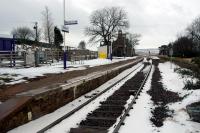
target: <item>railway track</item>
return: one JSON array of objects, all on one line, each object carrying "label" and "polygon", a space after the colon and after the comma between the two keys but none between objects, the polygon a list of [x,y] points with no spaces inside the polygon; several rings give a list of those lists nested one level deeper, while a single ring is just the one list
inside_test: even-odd
[{"label": "railway track", "polygon": [[[129,112],[132,108],[133,104],[136,103],[136,100],[142,89],[146,81],[151,70],[151,64],[149,67],[148,71],[144,71],[148,65],[146,64],[141,71],[137,73],[134,77],[130,79],[122,86],[109,97],[105,101],[101,102],[101,104],[98,109],[95,110],[91,113],[89,113],[86,119],[81,121],[78,128],[71,128],[70,133],[107,133],[109,128],[113,126],[113,133],[117,133],[124,121]],[[134,96],[130,103],[128,103],[128,107],[126,109],[127,102],[130,98],[130,96]]]},{"label": "railway track", "polygon": [[[99,108],[88,114],[86,119],[80,122],[78,127],[76,128],[71,128],[69,133],[107,133],[109,128],[113,127],[113,133],[117,133],[119,129],[128,114],[129,110],[131,109],[143,87],[143,86],[146,81],[151,70],[151,64],[146,63],[143,67],[135,76],[130,79],[110,96],[104,101],[100,102],[100,104]],[[97,98],[108,90],[112,88],[115,84],[108,88],[104,91],[92,98],[86,103],[85,103],[73,111],[69,113],[63,118],[56,120],[55,122],[41,130],[37,133],[41,133],[44,132],[57,124],[63,120],[70,116],[81,108],[83,107],[92,101]],[[120,80],[121,81],[127,77],[142,66],[139,66],[131,72],[125,77]],[[132,101],[128,103],[127,102],[127,101]]]}]

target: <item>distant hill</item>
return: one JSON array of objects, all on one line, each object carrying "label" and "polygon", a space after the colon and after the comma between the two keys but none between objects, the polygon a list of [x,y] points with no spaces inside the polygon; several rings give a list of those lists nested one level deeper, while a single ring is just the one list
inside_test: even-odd
[{"label": "distant hill", "polygon": [[153,55],[158,55],[159,53],[159,49],[153,48],[149,48],[151,49],[137,49],[135,50],[136,54],[141,55],[148,55],[149,53],[150,50],[150,54]]}]

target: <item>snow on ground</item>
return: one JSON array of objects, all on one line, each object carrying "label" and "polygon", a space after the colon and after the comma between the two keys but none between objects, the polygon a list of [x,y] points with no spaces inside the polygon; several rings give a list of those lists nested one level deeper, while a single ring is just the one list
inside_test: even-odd
[{"label": "snow on ground", "polygon": [[[159,66],[158,66],[162,76],[162,82],[165,88],[171,91],[176,92],[182,92],[184,87],[184,83],[182,78],[178,73],[174,72],[174,68],[178,68],[179,67],[174,64],[169,63],[171,62],[166,62],[164,63],[160,63]],[[172,64],[172,68],[171,66]]]},{"label": "snow on ground", "polygon": [[159,57],[155,56],[151,56],[152,59],[161,59]]},{"label": "snow on ground", "polygon": [[[85,60],[81,62],[67,62],[68,67],[65,71],[63,68],[63,62],[52,63],[50,66],[49,64],[39,67],[21,68],[10,68],[8,67],[0,68],[0,85],[4,83],[7,84],[14,84],[26,81],[24,78],[34,78],[38,76],[43,76],[46,74],[59,73],[63,73],[67,71],[79,70],[83,70],[87,68],[85,67],[92,67],[96,66],[109,64],[125,60],[136,58],[136,57],[125,57],[121,58],[113,58],[113,60],[112,61],[108,59],[101,59]],[[5,80],[7,80],[7,81],[6,83]],[[7,79],[8,79],[10,80],[8,81]]]},{"label": "snow on ground", "polygon": [[88,113],[89,113],[94,110],[100,106],[100,101],[105,101],[107,97],[111,96],[114,92],[120,88],[127,80],[134,76],[137,72],[141,70],[142,66],[141,65],[140,69],[137,70],[130,75],[126,78],[120,82],[115,86],[108,91],[103,94],[102,96],[98,97],[98,99],[94,100],[94,101],[83,108],[67,119],[62,121],[59,125],[57,125],[51,129],[48,130],[47,133],[65,133],[71,130],[69,129],[73,127],[78,127],[77,123],[79,123],[83,120],[86,119]]},{"label": "snow on ground", "polygon": [[[158,133],[156,132],[165,133],[196,133],[200,132],[200,123],[192,122],[189,117],[186,111],[186,105],[187,105],[193,102],[200,101],[200,90],[190,90],[192,91],[183,90],[185,78],[183,78],[172,69],[169,62],[164,63],[160,63],[159,68],[161,72],[162,78],[162,82],[165,88],[171,91],[177,92],[181,96],[188,94],[188,96],[184,98],[181,102],[172,103],[168,105],[169,109],[174,110],[173,117],[168,118],[164,121],[164,125],[162,127],[158,128],[153,125],[150,120],[151,116],[151,111],[154,107],[150,96],[146,92],[150,89],[152,76],[153,71],[151,71],[150,75],[145,85],[143,90],[136,103],[133,107],[134,109],[130,111],[130,116],[125,119],[125,125],[120,128],[120,133],[131,133],[135,132],[144,133]],[[33,133],[44,127],[56,119],[59,118],[65,114],[81,104],[88,100],[83,96],[64,106],[52,113],[44,116],[12,130],[10,133],[27,133],[25,132]],[[77,112],[72,116],[68,119],[63,121],[58,125],[47,131],[47,133],[64,133],[68,132],[71,127],[76,127],[78,122],[79,124],[82,119],[85,119],[87,114],[92,110],[98,107],[99,101],[104,100],[123,84],[125,80],[122,81],[111,89],[111,90],[100,97]],[[133,68],[132,68],[125,71],[119,75],[115,78],[109,81],[95,90],[86,95],[92,95],[92,93],[96,93],[101,91],[118,80],[115,80],[121,77],[127,75]],[[136,74],[133,72],[126,80]],[[173,65],[173,69],[178,66]],[[112,131],[112,129],[109,130]]]},{"label": "snow on ground", "polygon": [[[48,114],[21,126],[9,131],[9,133],[34,133],[43,128],[57,119],[63,116],[75,108],[88,100],[88,98],[86,98],[83,96],[82,96],[77,99],[73,101],[58,109],[52,113]],[[96,100],[80,110],[73,115],[74,116],[69,117],[69,119],[62,121],[59,125],[54,127],[47,132],[58,133],[65,133],[72,127],[76,127],[76,123],[79,123],[82,119],[86,118],[86,115],[92,110],[93,110],[98,107],[100,99],[101,100],[105,100],[105,96],[106,97],[110,95],[117,89],[122,85],[123,85],[126,80],[130,79],[130,77],[134,76],[139,70],[137,70],[128,77],[121,82],[119,83],[115,86],[109,91],[105,94],[101,96],[101,98],[96,99]],[[85,95],[89,96],[92,95],[94,93],[98,93],[102,91],[113,84],[119,81],[119,79],[123,78],[124,77],[129,73],[140,66],[140,69],[142,68],[141,63],[139,63],[131,68],[124,71],[120,74],[114,78],[110,80],[96,89]]]},{"label": "snow on ground", "polygon": [[172,103],[168,105],[168,106],[170,110],[174,110],[174,114],[172,118],[168,118],[164,121],[164,125],[162,127],[158,128],[152,125],[151,120],[150,122],[151,114],[151,109],[154,108],[151,100],[149,95],[145,92],[150,89],[151,83],[151,79],[152,73],[151,73],[149,78],[146,83],[143,91],[136,103],[133,107],[135,109],[130,112],[130,117],[127,117],[125,121],[125,125],[121,127],[119,132],[122,133],[130,133],[134,132],[147,133],[158,133],[156,132],[165,133],[196,133],[200,132],[200,123],[195,122],[191,121],[190,120],[189,116],[186,111],[186,105],[190,104],[197,101],[200,101],[200,90],[190,90],[192,91],[183,90],[185,80],[188,80],[184,78],[174,71],[174,68],[179,67],[173,64],[171,69],[171,65],[169,61],[165,63],[161,63],[159,64],[159,68],[161,72],[162,78],[162,82],[165,88],[168,90],[179,93],[180,96],[183,96],[187,94],[189,95],[180,102]]},{"label": "snow on ground", "polygon": [[[150,120],[151,116],[151,110],[153,106],[153,104],[151,100],[151,98],[147,93],[147,92],[151,87],[151,83],[152,75],[154,71],[154,67],[152,67],[152,70],[148,78],[146,83],[145,84],[144,88],[141,93],[141,94],[138,98],[135,105],[133,105],[133,110],[130,111],[130,116],[125,119],[125,125],[120,128],[119,133],[135,133],[133,132],[142,133],[149,133],[153,132],[154,129]],[[110,133],[112,131],[111,129]]]},{"label": "snow on ground", "polygon": [[[161,133],[178,133],[176,132],[185,133],[193,133],[200,132],[200,123],[198,123],[190,121],[189,115],[187,114],[186,110],[186,106],[194,102],[200,101],[200,90],[183,90],[185,78],[183,78],[177,73],[172,69],[170,67],[171,64],[168,62],[164,63],[160,63],[159,65],[159,68],[162,73],[161,72],[162,78],[162,82],[167,90],[168,90],[179,93],[180,96],[188,95],[182,101],[174,103],[168,105],[169,109],[174,110],[174,114],[172,118],[169,118],[164,121],[164,125],[159,129]],[[172,65],[176,67],[174,64]]]}]

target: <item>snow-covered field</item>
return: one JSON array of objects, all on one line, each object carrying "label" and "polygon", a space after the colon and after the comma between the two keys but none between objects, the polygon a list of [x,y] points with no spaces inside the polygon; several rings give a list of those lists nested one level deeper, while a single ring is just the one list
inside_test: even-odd
[{"label": "snow-covered field", "polygon": [[46,74],[59,73],[63,73],[67,71],[79,70],[83,70],[87,68],[88,67],[92,67],[96,66],[109,64],[125,60],[136,58],[137,57],[127,57],[125,58],[113,58],[113,60],[112,61],[108,59],[101,59],[85,60],[81,62],[67,62],[67,65],[68,67],[65,71],[63,68],[63,62],[52,63],[51,65],[46,65],[39,67],[21,68],[10,68],[6,67],[4,68],[0,68],[0,85],[3,84],[14,84],[26,81],[26,79],[38,77],[36,76],[43,76]]}]

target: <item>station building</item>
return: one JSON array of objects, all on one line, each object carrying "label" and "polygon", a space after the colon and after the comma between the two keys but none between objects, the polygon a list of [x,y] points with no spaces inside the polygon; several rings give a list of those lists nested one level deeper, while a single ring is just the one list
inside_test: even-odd
[{"label": "station building", "polygon": [[[106,56],[110,56],[111,54],[112,53],[112,57],[113,56],[118,57],[130,57],[134,55],[135,55],[135,51],[133,46],[128,44],[128,39],[126,38],[126,34],[123,34],[121,30],[119,30],[118,33],[117,38],[116,40],[112,42],[112,45],[110,44],[108,48],[106,45],[101,45],[98,49],[98,54],[99,58],[110,58]],[[112,49],[111,49],[111,45],[112,47]],[[113,51],[111,52],[111,50]]]}]

